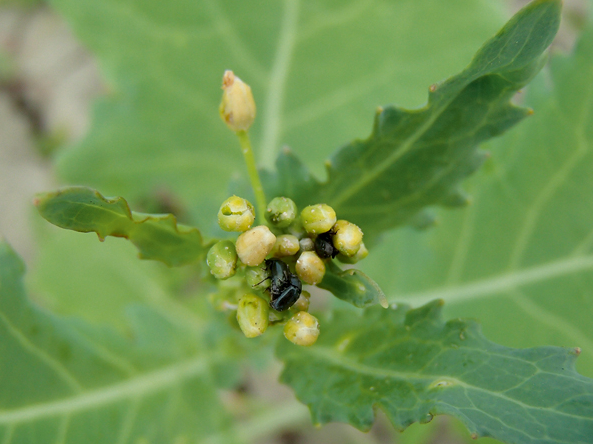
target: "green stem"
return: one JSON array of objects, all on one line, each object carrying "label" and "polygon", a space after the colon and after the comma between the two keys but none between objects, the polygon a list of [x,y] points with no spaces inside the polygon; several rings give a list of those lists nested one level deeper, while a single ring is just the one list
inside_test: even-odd
[{"label": "green stem", "polygon": [[265,219],[264,217],[267,206],[267,202],[261,181],[257,169],[248,134],[246,131],[237,131],[236,134],[239,139],[246,164],[251,184],[254,191],[256,201],[257,217],[259,223],[264,225]]}]

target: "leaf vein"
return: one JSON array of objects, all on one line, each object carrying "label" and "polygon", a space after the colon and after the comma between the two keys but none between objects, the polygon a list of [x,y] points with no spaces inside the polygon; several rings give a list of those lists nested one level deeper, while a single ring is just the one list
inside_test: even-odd
[{"label": "leaf vein", "polygon": [[0,411],[0,424],[17,424],[65,414],[75,413],[111,404],[129,398],[154,394],[178,384],[180,380],[193,378],[209,369],[209,362],[200,356],[189,360],[181,362],[114,384],[94,390],[89,390],[83,393],[63,399],[10,410]]},{"label": "leaf vein", "polygon": [[[341,368],[352,371],[356,374],[365,374],[373,377],[386,378],[390,378],[398,380],[405,380],[416,379],[427,383],[428,377],[433,377],[437,378],[443,376],[437,374],[420,376],[416,373],[404,372],[384,368],[372,367],[367,365],[353,360],[341,355],[336,354],[334,350],[326,347],[316,347],[308,351],[308,352],[323,361],[328,361]],[[532,406],[516,399],[505,395],[503,392],[498,392],[484,389],[448,375],[445,375],[446,378],[465,390],[471,390],[489,396],[503,399],[525,409],[536,409],[552,411],[559,415],[574,418],[586,418],[586,417],[559,411],[546,407]]]},{"label": "leaf vein", "polygon": [[8,320],[4,313],[0,313],[0,321],[5,325],[7,330],[23,347],[27,351],[49,367],[54,372],[73,390],[76,392],[80,392],[84,389],[80,383],[68,370],[64,365],[41,349],[36,345]]},{"label": "leaf vein", "polygon": [[475,300],[490,297],[513,288],[550,280],[559,277],[593,269],[593,255],[570,257],[519,270],[511,270],[493,277],[472,281],[466,284],[433,290],[429,290],[405,294],[394,295],[389,298],[390,302],[408,300],[420,305],[435,299],[443,299],[450,304],[454,304],[469,300]]},{"label": "leaf vein", "polygon": [[278,43],[270,76],[268,91],[265,102],[264,123],[261,145],[260,163],[266,166],[271,166],[276,151],[281,130],[284,99],[287,79],[296,41],[297,26],[299,14],[300,0],[285,0],[285,6]]},{"label": "leaf vein", "polygon": [[126,444],[132,432],[134,423],[137,417],[141,401],[141,397],[135,397],[131,399],[131,404],[128,408],[124,419],[122,422],[120,429],[118,433],[117,444]]},{"label": "leaf vein", "polygon": [[511,300],[529,315],[537,319],[541,322],[547,325],[551,329],[572,338],[577,343],[573,345],[592,351],[593,351],[593,341],[590,340],[589,337],[572,324],[568,322],[558,315],[543,308],[535,303],[526,295],[518,289],[513,289],[509,291],[513,296]]}]

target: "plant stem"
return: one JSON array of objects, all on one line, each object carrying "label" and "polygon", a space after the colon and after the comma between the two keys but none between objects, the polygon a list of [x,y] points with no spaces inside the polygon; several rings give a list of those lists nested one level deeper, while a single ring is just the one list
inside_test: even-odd
[{"label": "plant stem", "polygon": [[255,196],[258,222],[262,225],[266,222],[264,217],[267,206],[267,202],[255,162],[248,134],[246,131],[237,131],[236,134],[239,139],[246,164],[250,180]]}]

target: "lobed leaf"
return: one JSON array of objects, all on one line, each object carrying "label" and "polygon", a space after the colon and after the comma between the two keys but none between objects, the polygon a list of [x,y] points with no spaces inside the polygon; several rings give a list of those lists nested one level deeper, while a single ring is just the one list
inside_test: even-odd
[{"label": "lobed leaf", "polygon": [[555,53],[547,67],[530,86],[524,98],[525,103],[537,110],[533,116],[516,129],[492,143],[493,157],[470,185],[474,203],[464,210],[446,215],[436,229],[422,234],[406,231],[391,234],[360,266],[373,273],[390,300],[419,305],[435,298],[445,298],[447,316],[462,317],[483,313],[480,320],[487,335],[497,342],[516,347],[542,345],[579,346],[584,351],[577,363],[580,373],[593,377],[593,246],[593,83],[593,22],[580,35],[572,55]]},{"label": "lobed leaf", "polygon": [[5,443],[45,442],[111,444],[116,443],[197,442],[212,434],[227,436],[227,442],[236,442],[226,431],[229,419],[219,402],[216,387],[235,382],[237,370],[227,359],[220,341],[210,332],[207,342],[201,326],[189,329],[169,321],[150,309],[138,306],[129,311],[131,340],[120,336],[110,329],[94,327],[74,319],[59,318],[36,306],[26,299],[22,281],[25,266],[6,243],[0,241],[0,435]]},{"label": "lobed leaf", "polygon": [[361,314],[351,311],[336,312],[331,320],[321,321],[322,332],[317,343],[310,347],[296,347],[281,341],[276,353],[286,364],[280,380],[291,386],[300,400],[308,405],[314,422],[320,425],[331,421],[346,422],[362,430],[369,430],[374,420],[374,407],[382,409],[396,428],[401,430],[413,423],[430,421],[434,415],[449,414],[459,418],[475,437],[490,436],[511,444],[589,444],[593,433],[593,381],[578,374],[573,364],[580,350],[555,347],[542,347],[527,349],[513,349],[494,344],[486,339],[475,322],[455,319],[445,323],[441,318],[442,301],[437,300],[413,311],[404,305],[393,309],[368,308]]},{"label": "lobed leaf", "polygon": [[458,189],[459,183],[481,166],[487,157],[486,153],[477,149],[479,143],[501,134],[530,114],[530,110],[512,105],[509,100],[534,77],[543,65],[545,59],[542,55],[556,34],[559,25],[561,0],[536,0],[519,12],[490,40],[479,50],[466,70],[442,83],[430,86],[428,103],[424,108],[413,111],[391,106],[379,109],[376,114],[372,134],[368,139],[355,141],[339,149],[328,161],[328,181],[320,184],[309,174],[295,157],[286,153],[280,154],[276,183],[270,186],[273,194],[283,194],[293,198],[300,206],[323,201],[332,206],[340,217],[360,225],[371,239],[386,230],[408,222],[427,206],[438,204],[449,206],[464,205],[468,200]]},{"label": "lobed leaf", "polygon": [[42,217],[59,227],[81,232],[95,232],[101,241],[107,236],[123,237],[130,240],[138,249],[140,258],[158,260],[170,266],[179,266],[198,261],[204,258],[211,244],[205,244],[199,231],[195,228],[177,224],[174,214],[154,215],[132,212],[124,199],[120,197],[112,198],[105,198],[98,191],[83,187],[71,187],[54,192],[39,195],[35,200],[35,204]]}]

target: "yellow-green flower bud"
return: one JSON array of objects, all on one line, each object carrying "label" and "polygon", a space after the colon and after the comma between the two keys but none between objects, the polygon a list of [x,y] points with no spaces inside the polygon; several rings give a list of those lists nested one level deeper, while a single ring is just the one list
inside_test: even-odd
[{"label": "yellow-green flower bud", "polygon": [[336,222],[336,213],[329,205],[323,204],[315,204],[317,205],[308,206],[303,209],[301,213],[301,222],[306,231],[311,234],[318,234],[327,232],[333,227]]},{"label": "yellow-green flower bud", "polygon": [[218,213],[218,223],[221,228],[226,231],[243,232],[249,229],[255,220],[255,210],[252,204],[245,199],[236,196],[232,196],[223,202]]},{"label": "yellow-green flower bud", "polygon": [[334,234],[332,239],[334,247],[339,250],[339,252],[347,256],[352,256],[356,254],[362,244],[362,240],[363,234],[361,229],[356,225],[345,220],[338,220],[333,228]]},{"label": "yellow-green flower bud", "polygon": [[211,247],[207,255],[207,263],[214,277],[218,279],[226,279],[233,276],[236,271],[237,255],[234,244],[228,240],[220,241]]},{"label": "yellow-green flower bud", "polygon": [[365,243],[362,243],[358,251],[355,255],[349,257],[341,253],[337,255],[337,259],[341,262],[347,264],[354,264],[367,257],[369,253],[367,249],[364,244]]},{"label": "yellow-green flower bud", "polygon": [[271,252],[276,240],[276,236],[271,232],[267,226],[261,225],[249,230],[243,233],[238,237],[235,245],[238,256],[242,263],[251,266],[256,266],[262,263],[267,255]]},{"label": "yellow-green flower bud", "polygon": [[295,303],[290,309],[294,309],[298,311],[302,311],[307,312],[309,308],[310,304],[310,298],[311,296],[309,292],[302,290],[301,294]]},{"label": "yellow-green flower bud", "polygon": [[269,310],[268,303],[265,299],[253,294],[245,294],[239,301],[237,311],[237,321],[242,331],[247,338],[257,337],[265,332],[268,326],[268,322]]},{"label": "yellow-green flower bud", "polygon": [[321,282],[325,273],[325,263],[319,258],[315,252],[309,251],[305,251],[300,256],[296,263],[296,271],[299,278],[307,284],[314,285]]},{"label": "yellow-green flower bud", "polygon": [[301,251],[313,251],[314,249],[314,242],[311,238],[307,237],[305,237],[299,241]]},{"label": "yellow-green flower bud", "polygon": [[255,267],[246,267],[245,274],[245,280],[248,285],[255,289],[260,290],[264,290],[270,286],[271,282],[269,278],[270,274],[266,267],[260,265]]},{"label": "yellow-green flower bud", "polygon": [[320,333],[318,319],[305,311],[301,311],[292,317],[284,326],[284,336],[290,341],[297,345],[304,346],[309,346],[315,343]]},{"label": "yellow-green flower bud", "polygon": [[299,240],[294,236],[289,234],[285,234],[277,237],[274,245],[271,252],[272,256],[277,258],[291,256],[295,255],[300,249]]},{"label": "yellow-green flower bud", "polygon": [[268,205],[265,216],[270,223],[276,227],[281,228],[286,228],[294,221],[297,215],[297,206],[291,199],[284,197],[275,197]]},{"label": "yellow-green flower bud", "polygon": [[245,83],[231,71],[227,70],[224,74],[222,87],[223,91],[223,95],[219,110],[221,117],[230,129],[236,132],[248,130],[255,118],[256,114],[256,108],[250,86]]}]

